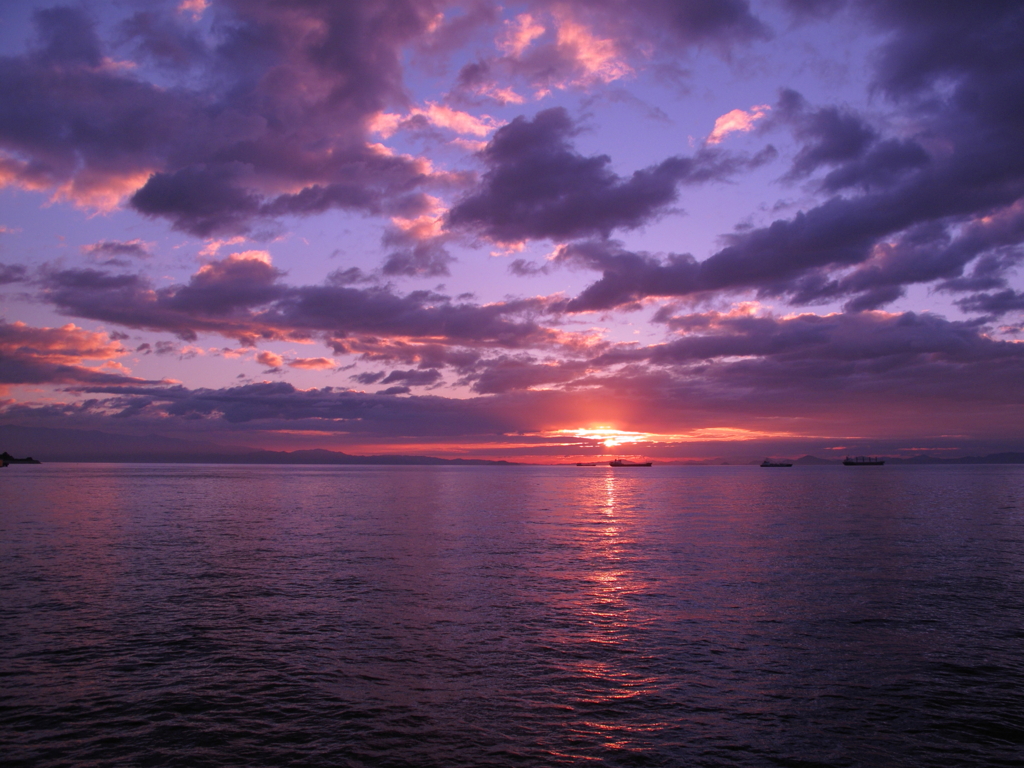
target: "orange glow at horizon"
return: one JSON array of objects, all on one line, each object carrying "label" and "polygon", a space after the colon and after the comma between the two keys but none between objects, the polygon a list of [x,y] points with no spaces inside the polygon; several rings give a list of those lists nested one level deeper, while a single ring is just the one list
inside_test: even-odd
[{"label": "orange glow at horizon", "polygon": [[720,440],[741,441],[767,438],[792,437],[792,432],[770,432],[751,430],[735,427],[714,427],[700,428],[680,434],[650,433],[615,429],[609,426],[596,426],[598,427],[555,430],[545,436],[574,437],[578,439],[600,441],[606,448],[641,443],[671,443],[697,441],[716,441]]},{"label": "orange glow at horizon", "polygon": [[607,426],[600,426],[592,428],[584,428],[572,430],[557,430],[552,434],[570,436],[582,439],[599,440],[607,447],[612,447],[641,442],[651,442],[655,435],[647,433],[620,430]]}]

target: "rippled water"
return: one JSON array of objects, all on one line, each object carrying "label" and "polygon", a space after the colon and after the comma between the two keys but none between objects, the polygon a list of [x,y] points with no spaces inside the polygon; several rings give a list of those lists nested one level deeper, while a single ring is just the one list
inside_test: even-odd
[{"label": "rippled water", "polygon": [[660,467],[639,470],[563,467],[313,467],[44,465],[9,467],[0,474],[0,739],[5,765],[358,766],[1016,766],[1024,751],[1024,466],[848,468]]}]

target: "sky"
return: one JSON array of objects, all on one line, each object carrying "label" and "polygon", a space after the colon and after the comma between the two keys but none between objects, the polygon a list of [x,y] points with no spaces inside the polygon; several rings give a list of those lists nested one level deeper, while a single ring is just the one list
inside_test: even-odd
[{"label": "sky", "polygon": [[486,0],[123,0],[66,4],[10,0],[0,7],[0,424],[186,438],[233,446],[559,462],[622,456],[674,460],[730,456],[872,453],[951,456],[1024,449],[1024,4],[994,0],[575,0],[500,4]]}]

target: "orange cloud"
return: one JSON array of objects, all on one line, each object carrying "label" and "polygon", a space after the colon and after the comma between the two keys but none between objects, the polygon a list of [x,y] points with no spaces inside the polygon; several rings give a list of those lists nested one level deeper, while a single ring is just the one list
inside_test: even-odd
[{"label": "orange cloud", "polygon": [[265,365],[271,368],[278,368],[282,366],[284,362],[283,357],[270,351],[264,350],[256,354],[256,361],[262,365]]},{"label": "orange cloud", "polygon": [[[377,113],[368,123],[368,130],[385,138],[389,137],[399,130],[410,117],[421,116],[433,125],[451,130],[459,134],[484,137],[503,124],[488,115],[475,116],[469,113],[428,101],[425,107],[413,107],[407,116],[394,113]],[[509,90],[505,95],[506,101],[520,103],[522,99]],[[388,153],[393,153],[390,149],[385,147]],[[382,145],[370,145],[374,147],[382,147]]]},{"label": "orange cloud", "polygon": [[59,328],[33,327],[19,321],[9,324],[0,321],[0,350],[4,355],[31,354],[35,359],[62,364],[76,364],[86,360],[108,360],[127,353],[118,341],[112,341],[106,333],[87,331],[72,324],[67,324]]},{"label": "orange cloud", "polygon": [[539,37],[546,31],[544,26],[536,22],[531,14],[524,13],[511,20],[505,21],[503,33],[496,42],[497,47],[509,56],[518,57]]},{"label": "orange cloud", "polygon": [[321,370],[332,369],[336,366],[335,361],[328,358],[320,357],[314,358],[298,358],[287,363],[290,367],[302,369],[315,370]]},{"label": "orange cloud", "polygon": [[735,109],[717,118],[713,129],[707,140],[707,144],[716,144],[721,142],[728,134],[736,132],[748,132],[754,128],[756,122],[764,117],[771,108],[770,105],[764,104],[751,107],[750,111],[745,111],[741,109]]},{"label": "orange cloud", "polygon": [[559,49],[564,53],[569,53],[583,73],[574,84],[583,84],[589,82],[608,83],[633,73],[632,68],[620,59],[617,47],[612,39],[602,39],[595,36],[586,27],[563,16],[557,20],[557,41]]}]

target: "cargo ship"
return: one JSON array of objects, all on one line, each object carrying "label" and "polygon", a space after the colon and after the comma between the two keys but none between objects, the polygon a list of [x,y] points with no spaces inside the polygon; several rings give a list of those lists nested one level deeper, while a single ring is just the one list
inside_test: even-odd
[{"label": "cargo ship", "polygon": [[762,467],[791,467],[794,465],[790,462],[782,461],[774,462],[767,458],[759,465]]},{"label": "cargo ship", "polygon": [[652,466],[652,462],[640,463],[642,462],[633,462],[625,460],[614,460],[608,463],[610,467],[648,467]]}]

